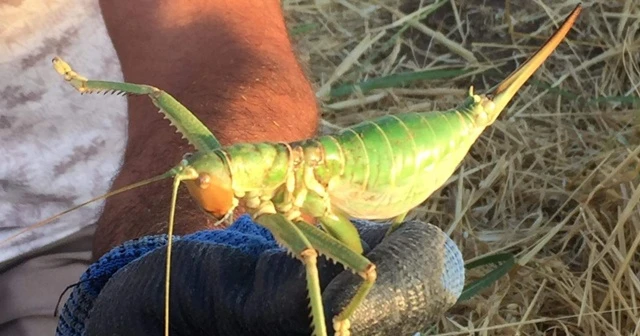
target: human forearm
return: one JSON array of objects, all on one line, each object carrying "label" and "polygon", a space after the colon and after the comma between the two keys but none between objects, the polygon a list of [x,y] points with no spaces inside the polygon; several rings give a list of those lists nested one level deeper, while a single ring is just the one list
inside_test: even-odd
[{"label": "human forearm", "polygon": [[[207,125],[223,144],[257,141],[290,141],[309,137],[315,133],[318,118],[314,95],[298,64],[287,35],[279,1],[250,0],[246,1],[156,1],[148,0],[132,2],[111,0],[101,2],[104,18],[120,60],[126,81],[153,85],[167,91],[179,100]],[[173,163],[177,163],[185,152],[192,151],[149,101],[139,97],[129,98],[129,136],[124,165],[114,184],[114,189],[167,170]],[[164,232],[168,211],[170,184],[163,182],[128,192],[108,200],[98,228],[94,253],[96,257],[122,241],[153,233]],[[207,221],[184,193],[180,204],[176,226],[176,233],[192,232],[206,227]]]}]

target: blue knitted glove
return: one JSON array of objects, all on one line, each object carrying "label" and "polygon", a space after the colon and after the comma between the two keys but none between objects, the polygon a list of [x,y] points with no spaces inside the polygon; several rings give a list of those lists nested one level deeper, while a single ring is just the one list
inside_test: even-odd
[{"label": "blue knitted glove", "polygon": [[[249,216],[242,216],[230,227],[224,230],[208,230],[174,238],[171,291],[171,321],[172,335],[309,335],[311,331],[304,269],[300,261],[292,258],[277,245],[269,231],[253,223]],[[378,278],[373,289],[351,320],[353,333],[359,335],[396,333],[402,335],[426,329],[428,323],[454,304],[461,292],[464,280],[464,269],[461,254],[452,241],[435,226],[410,221],[383,240],[388,225],[355,222],[365,244],[374,248],[364,253],[377,266]],[[63,308],[57,331],[58,336],[85,335],[162,335],[164,313],[164,278],[166,234],[133,240],[113,249],[88,268]],[[318,264],[328,322],[350,299],[362,279],[321,257]]]}]

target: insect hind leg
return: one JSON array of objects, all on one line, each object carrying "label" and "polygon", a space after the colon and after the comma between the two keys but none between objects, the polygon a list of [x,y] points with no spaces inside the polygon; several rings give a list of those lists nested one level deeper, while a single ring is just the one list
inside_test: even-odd
[{"label": "insect hind leg", "polygon": [[151,100],[189,142],[199,151],[212,151],[221,147],[220,143],[202,122],[191,112],[187,108],[166,92],[150,85],[96,80],[90,80],[80,75],[72,69],[70,65],[57,56],[52,61],[55,70],[80,93],[88,93],[109,92],[121,94],[144,95],[148,96]]},{"label": "insect hind leg", "polygon": [[85,93],[110,92],[122,94],[149,95],[153,99],[157,93],[162,91],[150,85],[135,84],[104,81],[90,80],[80,75],[72,69],[70,65],[59,57],[55,57],[52,61],[55,70],[68,82],[81,93]]}]

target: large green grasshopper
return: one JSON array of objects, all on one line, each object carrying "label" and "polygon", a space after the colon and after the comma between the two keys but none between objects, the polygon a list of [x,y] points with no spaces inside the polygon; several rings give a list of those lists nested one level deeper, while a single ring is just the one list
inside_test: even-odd
[{"label": "large green grasshopper", "polygon": [[[108,91],[137,95],[147,95],[198,152],[186,156],[178,165],[161,175],[112,192],[68,210],[64,214],[93,201],[145,184],[170,177],[174,178],[169,224],[165,296],[165,336],[169,331],[169,289],[172,238],[177,190],[182,181],[204,211],[220,221],[227,220],[241,201],[255,221],[270,230],[278,242],[305,264],[314,335],[326,335],[327,331],[316,263],[318,252],[342,264],[362,277],[363,282],[350,302],[332,321],[336,335],[349,335],[349,319],[375,283],[377,267],[362,255],[363,249],[358,233],[349,218],[372,219],[395,218],[390,232],[401,224],[406,213],[423,202],[451,176],[485,128],[493,123],[519,89],[555,49],[571,29],[581,10],[579,4],[554,34],[538,51],[499,85],[492,96],[474,94],[472,87],[463,105],[448,111],[391,115],[361,123],[333,135],[322,136],[294,143],[266,143],[237,144],[223,148],[213,134],[185,107],[166,92],[148,85],[89,80],[74,72],[69,65],[59,58],[53,60],[55,69],[81,93]],[[311,225],[303,220],[302,213],[314,217],[320,226]]]}]

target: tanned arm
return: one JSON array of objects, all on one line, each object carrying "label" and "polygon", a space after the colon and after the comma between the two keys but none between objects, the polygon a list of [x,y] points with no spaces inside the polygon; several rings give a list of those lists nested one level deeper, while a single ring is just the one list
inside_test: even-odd
[{"label": "tanned arm", "polygon": [[[280,0],[244,0],[226,1],[204,0],[100,0],[104,19],[122,66],[125,81],[152,85],[167,91],[193,112],[224,145],[240,142],[300,140],[315,135],[318,121],[318,112],[314,94],[295,56],[287,34]],[[164,172],[179,162],[183,154],[194,151],[175,131],[146,97],[129,97],[128,141],[123,167],[113,184],[114,189]],[[97,258],[113,247],[127,240],[150,234],[165,233],[169,210],[171,181],[167,180],[130,191],[108,199],[97,229],[93,257]],[[183,234],[207,228],[213,223],[198,209],[184,189],[180,191],[176,217],[175,234]]]}]

